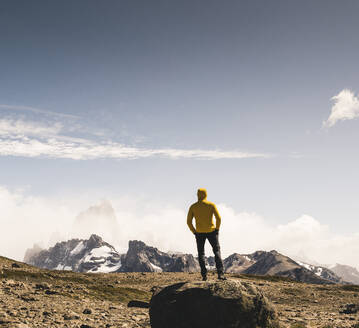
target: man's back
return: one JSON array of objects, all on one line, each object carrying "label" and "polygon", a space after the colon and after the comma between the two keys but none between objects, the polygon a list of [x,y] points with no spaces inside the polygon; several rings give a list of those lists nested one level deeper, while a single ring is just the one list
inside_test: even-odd
[{"label": "man's back", "polygon": [[[191,205],[188,214],[187,223],[191,223],[194,216],[196,223],[196,227],[195,231],[199,233],[206,233],[211,232],[219,228],[220,223],[221,219],[214,203],[208,201],[204,199],[197,202]],[[213,219],[214,214],[216,218],[216,225],[214,224]]]}]

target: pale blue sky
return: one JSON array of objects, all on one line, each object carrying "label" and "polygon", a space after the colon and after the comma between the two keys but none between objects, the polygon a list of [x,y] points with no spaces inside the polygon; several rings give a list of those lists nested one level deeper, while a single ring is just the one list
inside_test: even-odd
[{"label": "pale blue sky", "polygon": [[[145,195],[185,209],[195,198],[196,187],[207,187],[210,200],[228,205],[238,211],[257,212],[273,224],[285,223],[307,213],[340,233],[347,234],[359,231],[358,168],[359,121],[355,119],[339,120],[331,127],[323,128],[323,122],[329,118],[334,101],[330,99],[345,89],[350,89],[355,100],[359,91],[358,57],[359,49],[359,1],[335,1],[250,0],[244,1],[108,1],[34,1],[4,0],[0,5],[0,130],[0,184],[10,190],[25,188],[28,195],[52,197],[94,192],[100,198],[110,198],[114,195]],[[128,155],[108,155],[120,146],[129,146],[140,158],[128,159]],[[89,158],[86,154],[99,144],[104,147],[102,156],[96,151]],[[82,146],[81,159],[76,159],[68,153],[78,154]],[[175,158],[169,156],[175,152],[181,153]],[[216,151],[209,155],[202,151]]]}]

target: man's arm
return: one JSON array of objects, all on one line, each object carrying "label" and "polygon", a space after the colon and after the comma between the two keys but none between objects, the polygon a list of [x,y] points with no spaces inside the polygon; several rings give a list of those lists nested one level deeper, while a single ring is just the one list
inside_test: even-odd
[{"label": "man's arm", "polygon": [[216,219],[216,230],[219,230],[221,223],[221,218],[219,214],[215,204],[213,204],[213,207],[214,215]]},{"label": "man's arm", "polygon": [[192,207],[190,207],[188,212],[187,219],[187,224],[189,228],[192,232],[194,235],[196,232],[196,231],[192,223],[193,218],[194,216],[192,211]]}]

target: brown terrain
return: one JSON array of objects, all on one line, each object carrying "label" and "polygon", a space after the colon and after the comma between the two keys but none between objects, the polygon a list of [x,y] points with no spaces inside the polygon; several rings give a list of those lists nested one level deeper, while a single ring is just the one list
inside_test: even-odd
[{"label": "brown terrain", "polygon": [[[92,274],[78,273],[66,271],[55,271],[39,269],[23,263],[0,257],[0,327],[22,328],[45,327],[150,327],[148,308],[128,307],[128,302],[132,300],[148,302],[152,294],[150,289],[154,286],[163,286],[185,281],[194,281],[200,278],[199,273],[122,273]],[[351,285],[319,285],[302,283],[279,277],[232,274],[227,274],[228,279],[238,279],[254,285],[261,290],[276,307],[282,326],[295,328],[306,327],[346,327],[359,328],[359,312],[354,307],[359,304],[359,286]],[[209,280],[215,280],[215,274],[209,276]]]}]

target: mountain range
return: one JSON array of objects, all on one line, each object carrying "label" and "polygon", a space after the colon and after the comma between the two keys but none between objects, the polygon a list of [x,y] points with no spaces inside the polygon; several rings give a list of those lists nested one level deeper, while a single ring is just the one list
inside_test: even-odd
[{"label": "mountain range", "polygon": [[126,254],[121,254],[115,250],[113,246],[104,241],[100,236],[93,234],[88,240],[82,239],[72,239],[65,242],[61,242],[52,247],[47,250],[42,250],[37,247],[27,250],[24,258],[24,262],[41,268],[56,270],[68,270],[78,272],[99,272],[103,273],[116,272],[160,272],[164,271],[171,272],[195,272],[199,270],[199,266],[196,259],[190,254],[170,254],[160,251],[156,248],[148,246],[141,241],[129,241],[129,248]]},{"label": "mountain range", "polygon": [[[172,253],[167,253],[147,245],[141,241],[134,240],[130,241],[127,253],[121,254],[111,245],[103,240],[100,236],[94,234],[88,239],[73,239],[59,243],[48,249],[41,249],[37,246],[26,251],[24,262],[42,268],[56,270],[69,270],[77,272],[107,273],[114,272],[199,272],[199,266],[197,259],[192,254]],[[251,254],[243,254],[234,253],[223,260],[225,271],[229,273],[281,276],[308,283],[328,284],[349,282],[359,284],[359,272],[354,268],[347,266],[337,265],[331,269],[322,266],[318,266],[296,261],[276,251],[271,251],[257,251]],[[215,269],[214,257],[206,257],[208,269]]]}]

